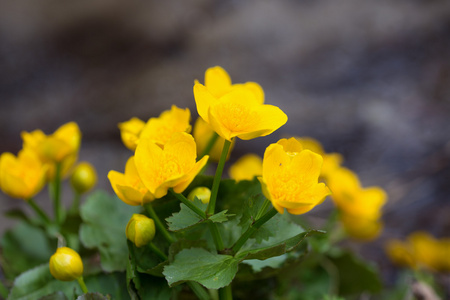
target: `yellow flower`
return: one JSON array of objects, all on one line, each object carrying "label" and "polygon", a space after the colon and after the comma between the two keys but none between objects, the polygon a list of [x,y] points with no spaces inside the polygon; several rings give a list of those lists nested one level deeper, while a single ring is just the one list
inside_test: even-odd
[{"label": "yellow flower", "polygon": [[203,204],[209,203],[211,195],[211,191],[209,188],[205,187],[196,187],[189,193],[187,199],[193,202],[196,196]]},{"label": "yellow flower", "polygon": [[333,172],[339,168],[343,160],[342,154],[336,153],[326,153],[323,148],[319,141],[309,137],[302,137],[296,139],[301,143],[303,148],[307,149],[319,154],[323,157],[323,164],[321,172],[321,177],[328,179],[332,172]]},{"label": "yellow flower", "polygon": [[140,118],[133,117],[128,121],[117,124],[120,130],[121,138],[124,145],[129,149],[133,151],[134,151],[137,145],[137,142],[141,133],[141,132],[145,125],[145,122],[139,119]]},{"label": "yellow flower", "polygon": [[262,176],[262,167],[263,161],[258,155],[254,154],[247,154],[238,159],[234,164],[230,166],[229,170],[229,174],[231,178],[237,181],[244,180],[252,180],[256,176]]},{"label": "yellow flower", "polygon": [[[215,66],[207,69],[205,73],[205,86],[208,90],[215,98],[219,98],[227,93],[229,93],[232,89],[237,88],[244,87],[252,92],[259,103],[264,104],[264,91],[260,85],[254,82],[247,82],[243,84],[232,84],[231,79],[227,72],[223,68],[219,66]],[[198,83],[197,79],[194,83]]]},{"label": "yellow flower", "polygon": [[136,168],[134,155],[128,159],[126,165],[124,174],[118,172],[113,170],[108,173],[108,178],[110,181],[112,187],[116,194],[121,200],[127,204],[135,206],[144,204],[152,201],[156,198],[148,190],[141,181]]},{"label": "yellow flower", "polygon": [[276,144],[272,144],[266,149],[263,160],[263,164],[262,177],[258,177],[261,183],[263,193],[272,203],[275,209],[282,214],[285,207],[290,214],[302,214],[307,212],[322,202],[330,192],[324,183],[318,183],[318,179],[322,163],[322,157],[319,155],[309,150],[303,150],[300,143],[294,138],[288,139],[281,139]]},{"label": "yellow flower", "polygon": [[167,194],[168,188],[173,188],[175,192],[180,193],[188,186],[205,165],[208,159],[208,156],[203,157],[200,161],[196,162],[196,145],[193,137],[189,134],[183,132],[179,132],[174,134],[170,140],[162,148],[158,145],[150,140],[146,139],[141,139],[136,149],[135,158],[137,171],[144,185],[156,198],[160,198]]},{"label": "yellow flower", "polygon": [[75,168],[71,176],[70,181],[73,188],[77,193],[82,194],[88,191],[94,187],[97,182],[97,176],[95,168],[91,164],[87,162],[80,162]]},{"label": "yellow flower", "polygon": [[379,219],[381,215],[381,207],[386,203],[387,196],[383,189],[375,187],[362,188],[359,180],[356,174],[350,170],[345,168],[340,168],[333,172],[331,177],[326,181],[332,192],[332,198],[335,204],[342,213],[362,218],[373,220]]},{"label": "yellow flower", "polygon": [[83,270],[83,263],[78,253],[70,248],[66,247],[61,247],[57,249],[56,253],[51,256],[49,263],[50,272],[55,279],[62,281],[71,281],[77,279],[82,276]]},{"label": "yellow flower", "polygon": [[155,224],[153,220],[144,215],[140,214],[133,214],[126,227],[126,233],[127,239],[134,243],[137,247],[141,247],[149,244],[153,239],[155,235]]},{"label": "yellow flower", "polygon": [[433,271],[442,271],[446,272],[450,271],[450,239],[447,238],[437,239],[432,236],[428,233],[423,231],[417,231],[419,232],[414,232],[407,237],[406,241],[394,240],[389,241],[386,247],[386,251],[390,259],[395,263],[402,266],[406,266],[412,268],[424,268]]},{"label": "yellow flower", "polygon": [[387,244],[385,249],[388,256],[391,261],[395,264],[401,266],[412,268],[416,268],[416,262],[410,246],[402,241],[398,240],[390,240]]},{"label": "yellow flower", "polygon": [[145,139],[157,144],[161,147],[171,138],[174,133],[179,132],[183,132],[190,133],[191,129],[190,120],[190,111],[188,108],[184,109],[181,109],[174,105],[172,105],[171,110],[163,111],[158,118],[152,118],[148,120],[141,133],[139,139]]},{"label": "yellow flower", "polygon": [[340,220],[345,230],[351,237],[360,241],[369,241],[374,239],[379,236],[383,228],[383,224],[378,220],[369,219],[348,214],[342,213],[340,216]]},{"label": "yellow flower", "polygon": [[233,137],[238,137],[245,140],[267,135],[276,130],[287,122],[287,116],[278,107],[270,105],[263,104],[264,98],[262,92],[256,92],[259,86],[255,83],[228,86],[232,83],[226,79],[228,75],[220,67],[216,67],[211,71],[207,69],[205,82],[206,86],[196,82],[194,86],[194,95],[199,115],[223,138],[230,141]]},{"label": "yellow flower", "polygon": [[[203,153],[214,133],[214,131],[209,124],[204,121],[201,117],[198,117],[194,125],[193,136],[196,142],[197,146],[197,154],[200,155]],[[210,160],[219,161],[222,151],[224,145],[225,139],[219,136],[215,142],[213,147],[210,151],[208,155],[210,156]],[[234,139],[229,149],[227,160],[230,155],[235,143]]]},{"label": "yellow flower", "polygon": [[26,149],[24,149],[19,152],[17,157],[10,153],[6,152],[0,156],[0,189],[6,194],[12,197],[27,200],[36,195],[43,187],[46,181],[46,175],[48,168],[40,160],[34,152]]},{"label": "yellow flower", "polygon": [[49,180],[55,176],[55,163],[61,163],[61,174],[66,175],[77,159],[81,141],[81,133],[78,125],[74,122],[70,122],[61,126],[52,134],[47,136],[40,130],[36,130],[30,133],[26,132],[22,132],[23,146],[24,149],[29,149],[35,152],[43,162],[49,164],[49,172],[48,174]]}]

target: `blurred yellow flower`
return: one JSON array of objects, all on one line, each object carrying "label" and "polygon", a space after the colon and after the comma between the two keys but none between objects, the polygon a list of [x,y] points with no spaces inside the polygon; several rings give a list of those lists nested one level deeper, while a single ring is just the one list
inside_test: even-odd
[{"label": "blurred yellow flower", "polygon": [[[206,77],[206,86],[196,82],[194,86],[194,95],[199,115],[223,138],[230,141],[233,137],[238,137],[245,140],[267,135],[276,130],[287,122],[287,117],[285,113],[275,106],[263,104],[263,99],[256,90],[255,83],[248,84],[234,85],[230,88],[226,88],[231,84],[222,71],[214,71],[207,70]],[[221,76],[216,75],[212,76],[213,80],[208,80],[208,73],[221,73]]]},{"label": "blurred yellow flower", "polygon": [[[196,142],[197,146],[197,154],[200,155],[204,152],[211,138],[213,137],[214,131],[209,124],[204,121],[201,117],[198,117],[194,125],[193,136]],[[215,142],[213,146],[208,155],[210,156],[210,160],[219,161],[222,151],[224,145],[225,139],[219,136]],[[228,152],[227,160],[230,155],[235,143],[234,139]]]},{"label": "blurred yellow flower", "polygon": [[127,239],[134,243],[136,247],[140,247],[148,245],[153,239],[155,235],[155,224],[153,220],[144,215],[140,214],[133,214],[126,227],[126,233]]},{"label": "blurred yellow flower", "polygon": [[262,176],[262,167],[263,161],[261,157],[255,154],[246,154],[237,160],[234,164],[230,166],[229,171],[230,178],[231,178],[237,181],[246,180],[252,180],[256,176]]},{"label": "blurred yellow flower", "polygon": [[272,203],[275,209],[280,213],[284,213],[284,207],[290,214],[302,214],[308,212],[317,205],[321,203],[330,192],[324,183],[318,183],[318,179],[323,160],[321,156],[309,150],[303,150],[301,144],[294,138],[279,140],[276,144],[272,144],[266,149],[263,160],[263,164],[262,177],[258,177],[261,183],[263,193]]},{"label": "blurred yellow flower", "polygon": [[388,256],[395,264],[412,268],[423,268],[432,271],[437,271],[450,272],[450,239],[448,238],[436,239],[428,233],[423,231],[418,231],[410,234],[405,241],[396,240],[392,240],[387,243],[386,250]]},{"label": "blurred yellow flower", "polygon": [[134,117],[129,120],[128,121],[119,123],[118,126],[120,130],[121,138],[124,145],[129,149],[133,151],[136,149],[137,143],[139,139],[141,132],[145,125],[145,124],[146,123],[138,118]]},{"label": "blurred yellow flower", "polygon": [[77,193],[82,194],[88,191],[94,187],[97,182],[97,174],[95,169],[90,163],[86,162],[81,162],[75,167],[70,179],[70,183],[73,188]]},{"label": "blurred yellow flower", "polygon": [[17,157],[10,153],[6,152],[1,154],[0,159],[0,189],[6,194],[12,197],[27,200],[35,196],[43,187],[46,181],[46,175],[48,167],[44,165],[38,157],[35,152],[27,149],[23,149],[18,153]]},{"label": "blurred yellow flower", "polygon": [[375,187],[362,188],[359,180],[356,174],[347,168],[340,168],[333,172],[331,177],[326,181],[332,192],[332,198],[335,204],[341,212],[363,218],[375,220],[381,217],[381,209],[387,200],[387,196],[383,189]]},{"label": "blurred yellow flower", "polygon": [[205,156],[200,161],[196,162],[197,153],[196,146],[194,139],[191,135],[183,132],[179,132],[172,135],[163,148],[148,139],[141,139],[136,149],[135,157],[136,169],[144,185],[156,198],[160,198],[167,194],[168,188],[173,188],[175,192],[179,193],[183,192],[205,165],[209,157]]},{"label": "blurred yellow flower", "polygon": [[157,144],[161,147],[171,138],[174,133],[179,132],[191,133],[190,116],[190,111],[188,108],[184,109],[181,109],[174,105],[172,105],[171,110],[167,110],[162,112],[158,118],[150,118],[142,130],[140,135],[140,139],[145,139]]},{"label": "blurred yellow flower", "polygon": [[71,281],[77,279],[82,276],[83,272],[83,263],[78,253],[70,248],[66,247],[60,247],[51,257],[49,263],[50,272],[55,279],[62,281]]},{"label": "blurred yellow flower", "polygon": [[29,133],[24,131],[21,134],[23,141],[23,148],[31,150],[35,152],[43,162],[49,164],[49,170],[48,174],[49,180],[55,176],[55,169],[56,163],[61,164],[61,175],[66,175],[77,159],[81,141],[81,133],[78,125],[74,122],[70,122],[61,126],[52,135],[46,135],[40,130],[36,130]]},{"label": "blurred yellow flower", "polygon": [[321,171],[321,177],[327,179],[331,174],[331,173],[339,168],[343,160],[342,154],[336,153],[326,153],[323,148],[320,142],[315,139],[308,137],[300,137],[296,139],[301,143],[303,148],[307,149],[319,154],[323,157],[323,165]]},{"label": "blurred yellow flower", "polygon": [[[339,211],[341,220],[348,234],[356,239],[365,240],[370,240],[377,237],[381,231],[382,226],[379,220],[381,217],[381,210],[387,199],[387,196],[384,190],[378,187],[374,187],[362,188],[359,180],[356,174],[350,170],[345,168],[340,168],[333,171],[328,178],[327,183],[332,192],[332,198]],[[352,219],[357,221],[349,222]]]},{"label": "blurred yellow flower", "polygon": [[115,193],[124,203],[135,206],[144,204],[152,201],[156,198],[148,190],[141,181],[136,168],[134,155],[128,159],[125,167],[125,171],[123,174],[116,171],[111,170],[108,174],[108,178]]}]

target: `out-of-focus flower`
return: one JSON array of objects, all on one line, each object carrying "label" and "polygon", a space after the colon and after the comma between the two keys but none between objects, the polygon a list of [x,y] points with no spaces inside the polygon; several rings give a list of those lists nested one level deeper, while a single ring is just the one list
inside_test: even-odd
[{"label": "out-of-focus flower", "polygon": [[404,266],[412,268],[423,268],[432,271],[450,272],[450,239],[447,238],[437,239],[432,236],[428,233],[423,231],[417,231],[419,232],[414,232],[407,237],[406,241],[394,240],[389,241],[386,247],[386,251],[390,260],[401,266]]},{"label": "out-of-focus flower", "polygon": [[[193,136],[196,142],[197,146],[197,154],[200,155],[204,152],[210,140],[215,132],[214,131],[209,124],[204,121],[201,117],[198,117],[194,125]],[[219,136],[215,142],[212,148],[208,154],[210,156],[210,160],[219,161],[221,155],[225,140],[224,138]],[[229,149],[227,159],[230,155],[235,143],[234,139]]]},{"label": "out-of-focus flower", "polygon": [[70,179],[71,184],[73,188],[77,193],[81,194],[85,193],[94,187],[97,182],[97,174],[95,169],[90,163],[86,162],[80,162],[74,169]]},{"label": "out-of-focus flower", "polygon": [[237,181],[246,180],[252,180],[256,176],[262,176],[262,169],[263,162],[262,158],[255,154],[246,154],[237,160],[234,164],[230,166],[229,170],[229,174],[231,178]]},{"label": "out-of-focus flower", "polygon": [[168,188],[173,188],[175,192],[180,193],[188,186],[205,165],[209,157],[205,156],[200,161],[196,162],[197,153],[196,146],[194,139],[191,135],[183,132],[178,132],[173,135],[162,148],[157,144],[148,139],[141,139],[136,149],[135,157],[136,169],[144,185],[156,198],[160,198],[167,194]]},{"label": "out-of-focus flower", "polygon": [[[380,232],[382,227],[380,221],[382,206],[386,203],[387,196],[384,190],[378,187],[374,187],[362,188],[359,180],[356,174],[350,170],[345,168],[339,168],[331,173],[327,181],[327,183],[332,192],[332,198],[340,213],[341,220],[346,220],[343,224],[348,234],[356,239],[369,240],[377,237]],[[351,222],[347,221],[353,219],[358,221]],[[357,223],[361,224],[358,227]]]},{"label": "out-of-focus flower", "polygon": [[321,156],[309,150],[303,150],[301,144],[294,138],[282,139],[266,148],[263,160],[263,164],[262,177],[258,177],[261,183],[263,193],[272,203],[275,209],[280,213],[284,213],[284,207],[290,214],[302,214],[308,212],[317,205],[321,203],[330,192],[324,183],[318,183],[318,179],[323,160]]},{"label": "out-of-focus flower", "polygon": [[83,263],[78,253],[70,248],[66,247],[61,247],[57,249],[56,253],[51,256],[49,263],[50,272],[55,279],[62,281],[71,281],[77,279],[82,276],[83,270]]},{"label": "out-of-focus flower", "polygon": [[338,169],[342,163],[343,159],[342,155],[338,153],[326,153],[323,148],[320,142],[315,139],[308,137],[301,137],[296,139],[302,144],[303,149],[307,149],[319,154],[323,157],[323,165],[321,171],[321,177],[325,179],[329,178],[332,172]]},{"label": "out-of-focus flower", "polygon": [[28,149],[35,152],[43,162],[49,164],[49,170],[48,175],[49,179],[54,179],[56,164],[61,164],[61,175],[63,176],[67,174],[77,159],[81,141],[81,133],[78,125],[74,122],[70,122],[61,126],[52,135],[46,135],[40,130],[36,130],[29,133],[24,131],[21,134],[23,141],[23,148]]},{"label": "out-of-focus flower", "polygon": [[155,224],[153,220],[144,215],[140,214],[133,214],[126,227],[126,233],[127,239],[134,243],[137,247],[141,247],[149,244],[153,239],[155,235]]},{"label": "out-of-focus flower", "polygon": [[187,199],[193,202],[196,196],[203,204],[209,203],[211,195],[211,191],[209,188],[205,187],[196,187],[189,193]]},{"label": "out-of-focus flower", "polygon": [[119,123],[118,126],[120,130],[121,138],[124,145],[129,149],[133,151],[136,149],[138,139],[145,124],[146,123],[138,118],[134,117],[129,120],[128,121]]},{"label": "out-of-focus flower", "polygon": [[[237,137],[246,140],[268,135],[286,123],[287,117],[285,113],[275,106],[264,104],[257,92],[254,83],[250,84],[234,85],[230,88],[227,80],[223,69],[219,68],[212,71],[207,70],[206,77],[206,86],[196,82],[194,86],[194,95],[199,115],[222,137],[230,142],[232,138]],[[208,80],[209,73],[214,74],[218,73],[222,75],[211,75],[212,80]]]},{"label": "out-of-focus flower", "polygon": [[405,243],[399,240],[390,240],[387,244],[385,249],[387,254],[391,261],[397,265],[411,268],[415,268],[416,264],[414,256],[409,246]]},{"label": "out-of-focus flower", "polygon": [[116,171],[111,170],[108,174],[108,178],[110,181],[112,187],[116,194],[121,200],[127,204],[135,206],[140,205],[153,201],[155,198],[148,190],[141,181],[136,168],[134,155],[128,159],[125,167],[125,171],[123,174]]},{"label": "out-of-focus flower", "polygon": [[26,149],[24,149],[19,152],[17,157],[10,153],[6,152],[0,156],[0,189],[6,194],[12,197],[27,200],[35,196],[43,187],[46,181],[46,174],[48,169],[33,151]]},{"label": "out-of-focus flower", "polygon": [[181,109],[174,105],[172,105],[171,110],[167,110],[161,113],[158,118],[150,118],[142,130],[140,135],[140,139],[145,139],[150,141],[160,146],[161,147],[171,138],[173,134],[179,132],[183,132],[190,133],[191,129],[190,120],[190,111],[188,108],[184,109]]}]

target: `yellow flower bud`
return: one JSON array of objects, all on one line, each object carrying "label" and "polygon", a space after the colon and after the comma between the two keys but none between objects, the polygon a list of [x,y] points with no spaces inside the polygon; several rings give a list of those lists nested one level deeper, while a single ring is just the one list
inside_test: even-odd
[{"label": "yellow flower bud", "polygon": [[86,162],[80,162],[75,168],[70,179],[71,184],[74,190],[80,194],[82,194],[88,191],[96,185],[97,181],[97,176],[95,168],[90,164]]},{"label": "yellow flower bud", "polygon": [[196,187],[198,188],[194,188],[189,194],[187,198],[188,200],[193,201],[194,201],[195,197],[196,197],[204,203],[204,204],[209,203],[211,195],[211,191],[209,188],[205,187]]},{"label": "yellow flower bud", "polygon": [[133,215],[127,225],[126,229],[126,233],[127,239],[134,243],[137,247],[141,247],[146,245],[150,243],[153,239],[155,235],[155,225],[153,219],[147,217],[147,216],[140,214],[133,214]]},{"label": "yellow flower bud", "polygon": [[70,248],[66,247],[61,247],[57,249],[56,253],[51,256],[49,263],[50,272],[56,280],[65,281],[71,281],[77,279],[82,276],[83,270],[83,264],[81,258],[78,253]]}]

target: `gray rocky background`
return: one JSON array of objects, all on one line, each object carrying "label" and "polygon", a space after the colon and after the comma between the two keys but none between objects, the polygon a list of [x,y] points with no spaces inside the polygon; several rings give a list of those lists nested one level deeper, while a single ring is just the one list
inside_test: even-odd
[{"label": "gray rocky background", "polygon": [[[414,230],[425,229],[439,237],[450,235],[450,0],[386,0],[372,1],[350,0],[264,0],[106,1],[0,0],[0,152],[17,152],[21,147],[20,131],[40,128],[48,134],[67,121],[76,121],[84,134],[80,158],[94,164],[99,174],[99,187],[111,190],[105,174],[112,169],[122,171],[130,152],[121,144],[117,124],[134,116],[146,119],[157,116],[173,104],[190,108],[195,119],[197,114],[192,92],[194,78],[202,80],[205,69],[219,64],[228,71],[234,82],[257,81],[265,90],[267,103],[279,106],[289,117],[287,124],[271,136],[237,143],[232,160],[249,151],[262,155],[266,146],[284,136],[311,136],[320,140],[328,152],[341,152],[345,158],[345,165],[358,173],[364,186],[379,185],[387,189],[390,199],[384,210],[385,230],[379,241],[361,247],[366,256],[383,260],[382,242],[391,237],[403,237]],[[25,204],[0,194],[1,211]],[[2,218],[0,224],[1,232],[14,224]],[[330,207],[325,204],[311,217],[318,216]],[[37,200],[42,203],[47,201],[45,190]]]}]

